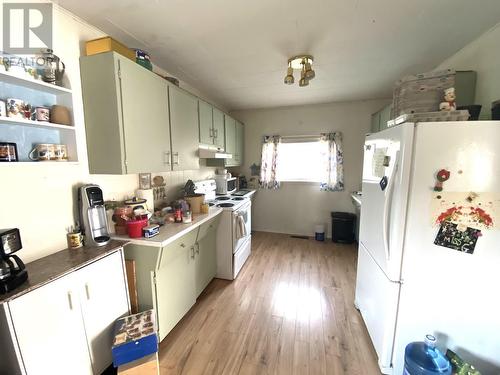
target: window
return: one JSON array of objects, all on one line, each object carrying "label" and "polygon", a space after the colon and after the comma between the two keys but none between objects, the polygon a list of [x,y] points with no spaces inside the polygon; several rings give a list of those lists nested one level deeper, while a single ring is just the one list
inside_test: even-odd
[{"label": "window", "polygon": [[324,158],[328,151],[328,143],[317,139],[308,141],[283,141],[278,145],[278,149],[276,167],[276,179],[279,181],[292,181],[315,182],[320,182],[325,181],[326,174]]}]

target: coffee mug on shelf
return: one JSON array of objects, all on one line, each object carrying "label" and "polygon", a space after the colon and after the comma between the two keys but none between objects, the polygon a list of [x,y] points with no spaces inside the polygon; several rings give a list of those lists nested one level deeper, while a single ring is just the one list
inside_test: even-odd
[{"label": "coffee mug on shelf", "polygon": [[0,100],[0,117],[7,117],[6,104],[7,103],[3,100]]},{"label": "coffee mug on shelf", "polygon": [[13,118],[21,119],[25,119],[25,103],[23,100],[14,98],[8,98],[6,108],[7,106],[7,116]]},{"label": "coffee mug on shelf", "polygon": [[52,160],[61,161],[67,161],[68,159],[67,150],[67,146],[63,144],[56,144],[52,146],[54,151],[53,153],[54,159]]},{"label": "coffee mug on shelf", "polygon": [[41,106],[33,108],[32,113],[31,119],[33,120],[45,122],[49,122],[50,118],[50,109],[46,107]]},{"label": "coffee mug on shelf", "polygon": [[54,150],[54,146],[56,145],[50,144],[37,144],[32,150],[29,154],[29,158],[33,161],[48,161],[53,160],[55,159]]}]

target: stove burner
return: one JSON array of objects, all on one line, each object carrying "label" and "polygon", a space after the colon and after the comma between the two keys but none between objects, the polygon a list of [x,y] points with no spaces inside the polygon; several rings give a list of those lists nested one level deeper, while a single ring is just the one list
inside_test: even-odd
[{"label": "stove burner", "polygon": [[235,205],[232,203],[220,203],[222,204],[218,204],[217,207],[223,208],[228,207],[232,207]]},{"label": "stove burner", "polygon": [[240,201],[245,200],[245,198],[237,196],[236,197],[232,197],[232,200],[236,201]]},{"label": "stove burner", "polygon": [[214,198],[218,201],[223,201],[230,200],[231,198],[226,196],[223,196],[219,197]]}]

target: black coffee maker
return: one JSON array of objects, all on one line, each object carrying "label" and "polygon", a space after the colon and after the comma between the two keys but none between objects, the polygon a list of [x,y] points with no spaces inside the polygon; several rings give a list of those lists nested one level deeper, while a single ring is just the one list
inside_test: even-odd
[{"label": "black coffee maker", "polygon": [[27,280],[28,276],[27,271],[24,264],[18,256],[13,254],[22,248],[21,239],[19,229],[15,228],[9,229],[0,229],[0,294],[4,294],[13,290]]}]

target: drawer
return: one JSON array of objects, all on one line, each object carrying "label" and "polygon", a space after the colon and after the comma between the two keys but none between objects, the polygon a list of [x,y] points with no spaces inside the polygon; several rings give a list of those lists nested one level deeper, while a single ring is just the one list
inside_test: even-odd
[{"label": "drawer", "polygon": [[183,236],[166,246],[161,249],[161,254],[157,265],[157,269],[160,269],[166,264],[173,258],[177,256],[181,252],[185,251],[189,253],[189,249],[194,246],[197,239],[199,227],[192,230]]},{"label": "drawer", "polygon": [[201,225],[199,228],[198,236],[197,237],[196,242],[198,242],[205,237],[211,232],[216,230],[218,226],[220,219],[221,214],[217,216],[217,217]]}]

